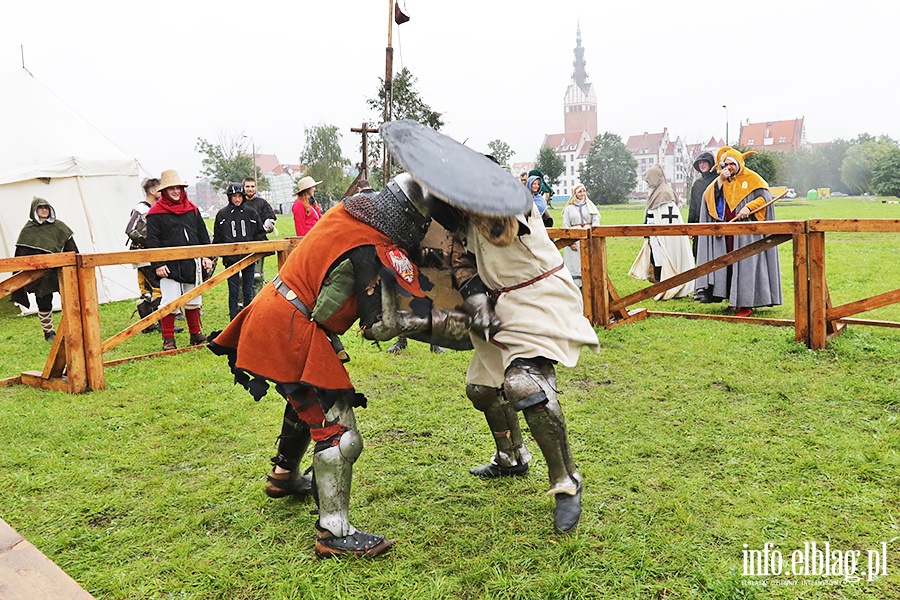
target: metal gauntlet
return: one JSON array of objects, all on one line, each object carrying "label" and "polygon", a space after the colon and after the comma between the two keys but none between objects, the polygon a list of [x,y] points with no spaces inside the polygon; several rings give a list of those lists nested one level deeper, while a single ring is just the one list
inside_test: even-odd
[{"label": "metal gauntlet", "polygon": [[396,294],[386,286],[382,284],[382,312],[381,319],[363,331],[364,338],[376,341],[385,341],[401,335],[420,333],[426,336],[441,336],[454,339],[462,339],[467,335],[472,323],[471,316],[460,310],[434,309],[428,314],[424,316],[418,316],[411,312],[398,309]]}]

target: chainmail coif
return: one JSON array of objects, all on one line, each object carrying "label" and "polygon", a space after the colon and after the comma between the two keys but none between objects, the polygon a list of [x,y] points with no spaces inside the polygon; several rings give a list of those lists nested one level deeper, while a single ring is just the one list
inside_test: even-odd
[{"label": "chainmail coif", "polygon": [[[389,187],[384,189],[375,197],[359,194],[347,198],[343,201],[346,211],[359,220],[371,226],[397,243],[408,251],[420,245],[430,222],[430,218],[422,215],[414,208],[406,198],[400,197],[393,192],[389,182]],[[398,187],[397,194],[402,194]]]}]

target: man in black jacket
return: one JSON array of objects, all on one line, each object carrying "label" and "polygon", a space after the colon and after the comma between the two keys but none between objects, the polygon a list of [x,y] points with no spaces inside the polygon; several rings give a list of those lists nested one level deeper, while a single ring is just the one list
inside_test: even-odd
[{"label": "man in black jacket", "polygon": [[[230,183],[225,191],[230,203],[216,214],[214,223],[213,240],[215,244],[261,241],[266,239],[264,230],[258,214],[245,203],[244,187],[238,183]],[[248,305],[254,296],[254,282],[255,262],[228,278],[229,301],[228,301],[230,318],[233,320],[239,311],[239,300],[243,292],[243,306]],[[234,255],[222,257],[223,266],[227,268],[240,260],[243,255]]]},{"label": "man in black jacket", "polygon": [[[274,232],[276,218],[274,210],[267,200],[257,195],[257,180],[251,177],[247,177],[242,180],[245,198],[245,205],[255,211],[258,215],[265,234]],[[266,281],[264,271],[264,258],[260,258],[256,263],[254,285],[255,291],[257,294]],[[249,300],[245,300],[245,304],[249,302]],[[264,240],[269,238],[263,237]]]},{"label": "man in black jacket", "polygon": [[[700,216],[700,206],[705,189],[716,179],[716,173],[713,171],[714,159],[711,153],[707,152],[702,152],[693,163],[693,168],[701,175],[692,183],[689,210],[688,223],[698,223]],[[692,250],[695,260],[697,255],[697,241],[696,236],[692,236]]]}]

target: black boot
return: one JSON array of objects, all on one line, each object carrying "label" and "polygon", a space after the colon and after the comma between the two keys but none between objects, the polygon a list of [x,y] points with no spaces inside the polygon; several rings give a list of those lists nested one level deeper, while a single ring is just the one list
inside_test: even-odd
[{"label": "black boot", "polygon": [[386,350],[392,354],[396,354],[407,348],[407,338],[404,336],[398,336],[397,340]]}]

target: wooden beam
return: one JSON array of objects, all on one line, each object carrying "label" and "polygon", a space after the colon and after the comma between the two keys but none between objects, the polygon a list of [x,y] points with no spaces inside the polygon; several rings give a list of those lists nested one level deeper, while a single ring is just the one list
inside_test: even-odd
[{"label": "wooden beam", "polygon": [[810,231],[808,238],[809,292],[809,348],[815,350],[823,349],[827,343],[826,322],[826,293],[827,289],[825,275],[825,233]]},{"label": "wooden beam", "polygon": [[715,271],[776,246],[791,239],[792,235],[771,235],[701,265],[626,296],[611,305],[611,311],[626,307],[693,280],[701,276]]},{"label": "wooden beam", "polygon": [[873,320],[865,319],[845,318],[840,320],[841,323],[848,324],[853,324],[869,326],[873,326],[893,328],[900,328],[900,322],[893,321]]},{"label": "wooden beam", "polygon": [[44,378],[59,377],[63,375],[66,365],[66,351],[64,342],[67,330],[66,325],[66,315],[63,314],[56,329],[56,335],[53,341],[43,370],[40,375]]},{"label": "wooden beam", "polygon": [[59,378],[43,378],[41,371],[26,371],[21,373],[21,383],[33,387],[50,390],[64,392],[72,392],[70,384],[67,379]]},{"label": "wooden beam", "polygon": [[174,301],[165,305],[103,342],[101,347],[103,355],[147,327],[157,322],[165,316],[175,311],[220,282],[225,280],[257,260],[262,255],[256,254],[251,254],[246,256],[193,289],[184,294]]},{"label": "wooden beam", "polygon": [[826,310],[826,320],[830,321],[843,319],[850,316],[900,302],[900,289],[898,289],[853,302],[848,303],[832,308]]},{"label": "wooden beam", "polygon": [[33,271],[24,271],[16,274],[0,283],[0,299],[6,296],[30,283],[39,279],[48,273],[50,269],[41,269]]},{"label": "wooden beam", "polygon": [[873,233],[900,232],[900,219],[810,219],[808,222],[810,232],[862,232]]},{"label": "wooden beam", "polygon": [[88,390],[98,390],[105,389],[105,379],[102,354],[102,334],[100,325],[99,302],[97,290],[97,284],[96,269],[92,267],[79,267],[79,295],[82,307],[81,314],[86,375]]},{"label": "wooden beam", "polygon": [[161,351],[154,352],[143,355],[139,355],[106,361],[103,363],[105,367],[114,366],[145,359],[157,357],[172,356],[190,351],[204,348],[206,345],[205,343],[191,346],[186,346],[181,348],[177,348],[173,350]]},{"label": "wooden beam", "polygon": [[649,316],[678,317],[695,320],[711,320],[735,323],[752,323],[761,325],[790,327],[795,325],[794,319],[781,319],[750,317],[739,317],[731,315],[696,313],[687,313],[656,311],[648,311]]},{"label": "wooden beam", "polygon": [[590,257],[590,267],[592,286],[591,300],[594,320],[593,325],[603,327],[608,327],[611,321],[610,306],[611,297],[616,296],[616,291],[609,277],[606,238],[598,236],[594,237],[593,232],[588,242],[592,247]]},{"label": "wooden beam", "polygon": [[21,385],[22,383],[21,376],[16,376],[7,378],[0,379],[0,387],[6,387],[16,385]]},{"label": "wooden beam", "polygon": [[602,225],[591,228],[592,235],[606,237],[618,237],[679,236],[687,235],[691,236],[708,235],[718,236],[725,235],[791,235],[804,233],[806,225],[804,221],[762,221],[756,222],[718,223],[657,225]]},{"label": "wooden beam", "polygon": [[650,314],[645,308],[638,308],[626,312],[624,317],[613,318],[610,323],[606,327],[606,329],[612,329],[618,326],[633,323],[644,319]]},{"label": "wooden beam", "polygon": [[228,244],[220,244],[174,247],[137,250],[109,253],[88,254],[82,255],[80,264],[83,268],[157,261],[174,260],[215,256],[226,256],[252,254],[271,254],[288,247],[290,242],[283,240],[251,242]]},{"label": "wooden beam", "polygon": [[804,234],[793,234],[793,261],[795,341],[809,346],[809,279],[808,256],[808,236]]},{"label": "wooden beam", "polygon": [[81,316],[82,310],[80,294],[79,275],[77,266],[60,268],[60,286],[61,304],[65,322],[64,338],[66,354],[66,376],[70,384],[70,388],[73,393],[80,393],[88,391],[83,338],[84,339]]},{"label": "wooden beam", "polygon": [[44,254],[7,258],[0,259],[0,273],[5,272],[11,272],[29,270],[58,268],[65,266],[74,266],[76,263],[76,256],[74,252],[61,253]]}]

